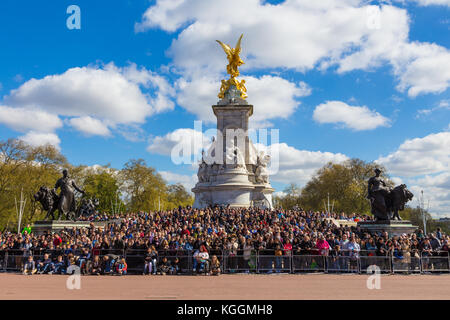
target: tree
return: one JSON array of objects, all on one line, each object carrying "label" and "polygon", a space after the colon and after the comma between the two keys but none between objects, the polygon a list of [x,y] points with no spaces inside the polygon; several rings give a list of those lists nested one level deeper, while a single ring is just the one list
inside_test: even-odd
[{"label": "tree", "polygon": [[280,207],[284,209],[291,209],[295,207],[296,206],[301,206],[300,202],[300,198],[301,190],[296,183],[292,183],[286,187],[283,192],[283,196],[274,197],[274,206],[276,207]]},{"label": "tree", "polygon": [[122,190],[127,198],[127,207],[129,211],[137,211],[164,208],[165,204],[167,204],[167,186],[161,175],[157,173],[155,169],[147,166],[146,162],[142,159],[132,159],[126,163],[121,171],[121,178]]},{"label": "tree", "polygon": [[[400,214],[401,218],[405,220],[410,220],[412,224],[419,227],[419,229],[424,229],[423,217],[422,212],[420,207],[413,208],[408,206],[406,206],[404,211],[401,211]],[[446,230],[447,228],[446,224],[441,224],[433,220],[431,214],[426,210],[424,210],[425,222],[426,220],[427,233],[429,233],[436,230],[437,227],[441,227],[442,230]]]},{"label": "tree", "polygon": [[292,183],[283,191],[284,195],[274,199],[277,204],[285,209],[291,209],[296,206],[301,207],[306,210],[326,210],[328,198],[333,206],[333,211],[351,213],[355,212],[366,214],[370,213],[370,204],[366,197],[367,195],[367,181],[374,174],[373,170],[377,167],[381,169],[388,185],[393,186],[393,184],[384,173],[384,168],[377,164],[373,163],[367,163],[359,159],[350,159],[343,163],[336,164],[331,162],[320,168],[301,190],[296,184]]},{"label": "tree", "polygon": [[84,189],[87,198],[97,198],[99,201],[99,207],[96,209],[100,212],[106,212],[113,213],[113,208],[116,204],[116,202],[121,203],[121,195],[119,191],[119,186],[117,174],[114,170],[108,170],[108,167],[103,167],[100,171],[87,170],[84,179]]},{"label": "tree", "polygon": [[175,208],[179,206],[185,207],[188,206],[192,206],[194,201],[194,200],[191,194],[187,191],[183,185],[179,184],[173,184],[175,185],[170,185],[168,188],[168,208]]},{"label": "tree", "polygon": [[23,222],[26,223],[43,216],[40,204],[34,201],[34,195],[41,185],[48,185],[52,186],[58,174],[58,170],[67,163],[65,157],[54,147],[50,145],[46,145],[38,147],[32,147],[19,140],[14,139],[10,139],[6,141],[0,141],[0,224],[8,226],[17,222],[15,200],[20,198],[22,192],[26,200],[26,205],[24,211]]},{"label": "tree", "polygon": [[329,195],[330,201],[334,201],[334,211],[338,212],[370,214],[370,204],[367,198],[367,181],[374,174],[373,172],[376,167],[380,168],[383,172],[385,181],[391,186],[394,185],[385,174],[385,170],[380,165],[373,163],[367,163],[359,159],[352,159],[340,164],[329,163],[317,171],[317,172],[302,190],[300,198],[302,204],[306,209],[317,210],[324,208],[324,204]]}]

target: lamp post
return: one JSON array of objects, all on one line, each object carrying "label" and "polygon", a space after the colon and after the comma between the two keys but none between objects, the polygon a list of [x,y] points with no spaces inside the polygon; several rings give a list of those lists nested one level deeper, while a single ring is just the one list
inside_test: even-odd
[{"label": "lamp post", "polygon": [[17,199],[15,198],[16,211],[18,219],[18,229],[17,233],[19,234],[20,232],[21,222],[26,203],[26,197],[24,200],[23,195],[23,187],[21,190],[19,205],[19,209],[17,206]]},{"label": "lamp post", "polygon": [[424,209],[424,201],[423,190],[421,190],[421,199],[419,201],[420,208],[422,216],[424,229],[424,233],[425,235],[427,234],[426,227],[426,219]]}]

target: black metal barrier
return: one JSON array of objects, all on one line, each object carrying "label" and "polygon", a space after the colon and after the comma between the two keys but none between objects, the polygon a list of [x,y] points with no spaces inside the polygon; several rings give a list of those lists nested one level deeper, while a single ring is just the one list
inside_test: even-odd
[{"label": "black metal barrier", "polygon": [[[315,272],[334,273],[365,273],[369,267],[376,266],[381,273],[450,273],[450,257],[447,251],[436,252],[418,255],[407,252],[400,256],[391,254],[384,256],[378,256],[370,252],[361,251],[357,252],[347,252],[343,251],[338,255],[319,255],[307,254],[303,255],[291,254],[275,255],[272,251],[259,252],[255,250],[247,251],[239,250],[236,255],[227,251],[214,250],[210,251],[207,261],[200,260],[195,257],[195,251],[179,250],[159,250],[157,256],[155,266],[159,271],[164,262],[177,270],[176,274],[192,274],[200,271],[205,273],[209,272],[209,264],[213,255],[219,260],[222,273],[311,273]],[[43,260],[45,253],[54,261],[60,255],[73,257],[73,260],[76,264],[83,250],[10,250],[0,251],[0,272],[16,272],[21,271],[24,264],[31,254],[35,262]],[[129,274],[144,274],[145,258],[147,250],[139,249],[95,249],[91,252],[102,257],[110,253],[126,260]]]}]

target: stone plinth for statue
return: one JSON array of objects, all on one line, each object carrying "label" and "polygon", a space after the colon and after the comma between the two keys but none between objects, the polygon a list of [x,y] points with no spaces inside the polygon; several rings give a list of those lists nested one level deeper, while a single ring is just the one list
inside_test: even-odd
[{"label": "stone plinth for statue", "polygon": [[[217,105],[212,106],[217,122],[218,138],[213,143],[206,155],[210,159],[214,158],[215,160],[206,161],[202,159],[198,173],[199,181],[192,190],[195,195],[194,208],[202,208],[210,206],[219,205],[234,207],[246,207],[255,206],[263,208],[272,208],[272,194],[274,190],[269,183],[267,170],[268,156],[257,152],[248,136],[248,128],[249,118],[253,113],[253,107],[239,97],[239,92],[233,87]],[[233,142],[234,137],[227,137],[227,132],[240,132],[245,136],[240,143]]]},{"label": "stone plinth for statue", "polygon": [[378,220],[376,221],[362,221],[357,223],[357,227],[364,231],[374,234],[382,232],[388,232],[389,237],[402,235],[403,233],[408,234],[415,232],[419,227],[412,225],[411,221],[405,220]]},{"label": "stone plinth for statue", "polygon": [[[38,235],[47,234],[58,232],[64,229],[71,229],[75,228],[78,229],[85,228],[89,228],[91,224],[91,221],[72,221],[56,220],[51,221],[37,221],[33,224],[31,228],[33,233]],[[115,220],[103,221],[98,221],[92,222],[95,228],[99,228],[103,229],[110,223],[119,223],[120,219]]]}]

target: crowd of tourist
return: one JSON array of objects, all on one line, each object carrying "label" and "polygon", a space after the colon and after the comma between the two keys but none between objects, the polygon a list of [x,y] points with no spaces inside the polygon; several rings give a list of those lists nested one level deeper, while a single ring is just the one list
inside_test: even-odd
[{"label": "crowd of tourist", "polygon": [[[349,220],[369,220],[373,218],[365,215],[306,211],[299,208],[292,210],[264,210],[255,208],[241,209],[219,208],[198,209],[180,208],[168,211],[129,213],[109,217],[104,228],[95,227],[92,221],[89,228],[77,229],[65,229],[52,234],[36,235],[28,226],[19,234],[3,231],[0,235],[0,263],[5,260],[6,253],[24,273],[52,273],[56,274],[67,273],[75,266],[84,274],[113,274],[124,275],[128,273],[129,258],[139,262],[141,274],[177,274],[186,268],[185,256],[193,257],[188,265],[194,273],[218,275],[223,271],[220,259],[227,257],[232,269],[238,270],[240,261],[245,261],[250,266],[256,254],[260,257],[274,257],[274,268],[279,271],[283,256],[347,256],[355,259],[361,256],[393,256],[397,259],[449,254],[450,237],[439,230],[427,235],[420,230],[413,233],[389,238],[387,233],[369,234],[354,226],[339,226],[329,218]],[[100,219],[96,216],[89,217],[91,221],[107,220],[103,214]],[[271,272],[271,265],[266,268]]]}]

